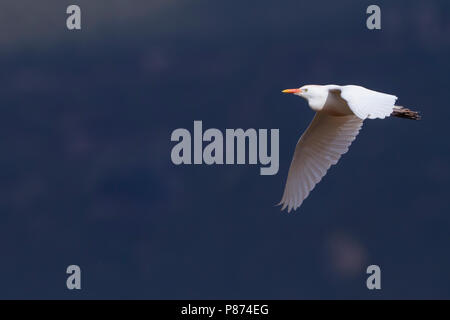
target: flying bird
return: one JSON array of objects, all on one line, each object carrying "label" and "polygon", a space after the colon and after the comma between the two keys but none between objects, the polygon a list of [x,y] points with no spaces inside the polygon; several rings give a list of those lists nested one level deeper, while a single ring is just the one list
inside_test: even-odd
[{"label": "flying bird", "polygon": [[286,89],[281,92],[290,93],[306,99],[310,108],[316,112],[312,121],[297,143],[289,171],[283,195],[279,205],[282,205],[281,211],[287,208],[288,212],[299,207],[315,186],[323,177],[331,166],[337,163],[342,154],[346,153],[350,145],[358,134],[365,119],[383,119],[389,116],[420,120],[419,113],[400,106],[395,105],[397,98],[396,96],[375,91],[360,86],[352,85],[341,86],[337,85],[308,85],[295,89]]}]

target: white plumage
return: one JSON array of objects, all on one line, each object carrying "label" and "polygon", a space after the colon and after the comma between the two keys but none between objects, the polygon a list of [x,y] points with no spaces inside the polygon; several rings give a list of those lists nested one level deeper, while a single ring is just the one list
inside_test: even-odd
[{"label": "white plumage", "polygon": [[363,120],[367,118],[372,119],[380,118],[381,119],[390,116],[393,110],[397,97],[393,95],[378,92],[364,88],[365,87],[349,85],[350,86],[344,86],[339,89],[335,89],[337,94],[340,89],[342,99],[344,99],[354,114]]},{"label": "white plumage", "polygon": [[295,89],[287,89],[282,92],[296,94],[306,99],[311,107],[316,113],[314,119],[298,141],[290,167],[283,195],[280,203],[283,211],[286,207],[288,212],[299,207],[310,192],[326,173],[330,166],[337,163],[342,154],[346,153],[349,147],[358,134],[362,126],[364,119],[382,119],[388,116],[393,115],[414,119],[419,119],[418,114],[405,108],[395,106],[397,97],[392,95],[378,92],[354,85],[343,86],[331,85],[322,86],[314,85],[310,85]]}]

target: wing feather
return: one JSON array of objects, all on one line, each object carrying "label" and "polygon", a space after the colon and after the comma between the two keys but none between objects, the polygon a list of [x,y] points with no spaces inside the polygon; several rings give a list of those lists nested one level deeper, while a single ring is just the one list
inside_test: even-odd
[{"label": "wing feather", "polygon": [[337,163],[342,154],[346,153],[350,145],[357,135],[362,125],[363,120],[353,115],[336,117],[321,112],[317,112],[313,120],[307,129],[298,141],[290,167],[282,199],[279,204],[282,205],[282,210],[287,208],[289,213],[293,209],[297,209],[310,192],[326,173],[330,166]]},{"label": "wing feather", "polygon": [[346,86],[343,86],[338,89],[331,90],[335,92],[338,91],[343,99],[346,100],[348,105],[354,114],[363,120],[367,118],[372,119],[380,118],[381,119],[390,116],[393,111],[397,97],[393,95],[383,93],[371,90],[360,86],[350,85]]}]

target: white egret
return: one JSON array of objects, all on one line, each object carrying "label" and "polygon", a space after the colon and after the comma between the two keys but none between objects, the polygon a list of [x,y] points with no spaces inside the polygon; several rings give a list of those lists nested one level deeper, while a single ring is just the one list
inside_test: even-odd
[{"label": "white egret", "polygon": [[342,154],[346,153],[350,145],[359,132],[365,119],[383,119],[389,116],[401,117],[416,120],[420,119],[420,115],[416,112],[400,106],[395,106],[396,96],[367,89],[361,86],[349,85],[345,86],[331,85],[307,85],[296,89],[286,89],[281,92],[295,94],[307,100],[309,105],[316,113],[310,125],[300,138],[297,144],[289,170],[283,196],[279,204],[283,211],[286,207],[288,212],[299,207],[310,192],[326,173],[330,166],[337,163]]}]

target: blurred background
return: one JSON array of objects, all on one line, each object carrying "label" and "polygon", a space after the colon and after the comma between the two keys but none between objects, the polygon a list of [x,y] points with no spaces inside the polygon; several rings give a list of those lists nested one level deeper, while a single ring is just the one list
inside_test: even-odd
[{"label": "blurred background", "polygon": [[[171,299],[245,299],[450,298],[450,153],[449,143],[450,3],[446,1],[296,1],[118,0],[52,1],[10,0],[0,3],[0,149],[0,298]],[[399,96],[398,104],[423,112],[422,122],[394,118],[383,121],[368,121],[348,153],[332,168],[296,213],[287,214],[274,205],[280,200],[295,144],[314,114],[300,98],[280,94],[282,89],[309,84],[356,84]],[[280,128],[280,170],[276,176],[259,176],[259,166],[174,166],[170,160],[171,132],[180,127],[192,130],[194,120],[203,120],[203,128]],[[67,291],[65,270],[70,263],[82,267],[82,290]],[[69,31],[66,27],[66,7],[72,3],[81,6],[82,31]],[[381,290],[369,291],[366,287],[366,268],[373,263],[381,266]],[[366,8],[373,3],[381,7],[381,31],[366,29]]]}]

